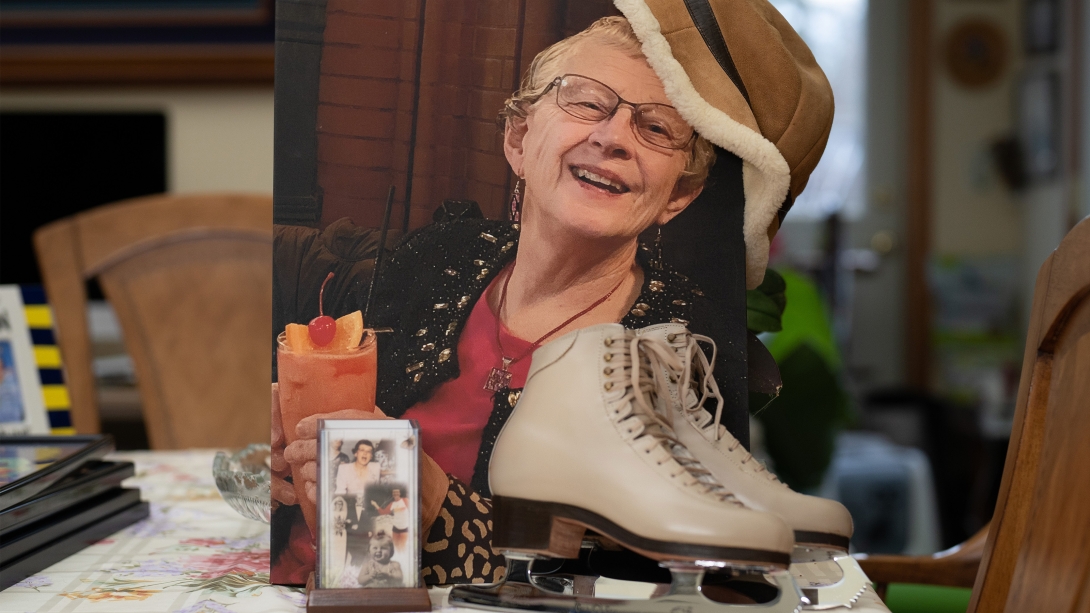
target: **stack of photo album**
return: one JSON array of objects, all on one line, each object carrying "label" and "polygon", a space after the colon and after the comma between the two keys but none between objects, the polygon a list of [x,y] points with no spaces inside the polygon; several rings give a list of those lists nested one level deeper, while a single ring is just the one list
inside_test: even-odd
[{"label": "stack of photo album", "polygon": [[139,489],[121,487],[122,480],[135,475],[132,462],[105,461],[104,457],[115,449],[111,436],[0,436],[0,589],[6,588],[103,538],[148,516],[149,504],[141,501]]}]

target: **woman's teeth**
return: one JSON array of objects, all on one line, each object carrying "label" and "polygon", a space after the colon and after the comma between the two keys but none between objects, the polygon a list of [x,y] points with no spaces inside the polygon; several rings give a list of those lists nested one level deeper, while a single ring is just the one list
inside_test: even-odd
[{"label": "woman's teeth", "polygon": [[613,193],[618,194],[625,192],[627,188],[621,184],[617,183],[590,171],[578,167],[573,170],[576,177],[584,181],[607,190]]}]

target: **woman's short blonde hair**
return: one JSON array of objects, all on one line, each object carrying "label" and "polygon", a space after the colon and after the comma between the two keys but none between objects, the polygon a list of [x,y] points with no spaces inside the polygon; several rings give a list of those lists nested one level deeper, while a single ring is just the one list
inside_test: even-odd
[{"label": "woman's short blonde hair", "polygon": [[[644,59],[640,43],[626,18],[618,16],[600,18],[584,30],[552,45],[539,53],[532,62],[521,84],[520,89],[507,99],[500,115],[501,124],[525,119],[531,106],[538,101],[557,74],[559,63],[575,52],[580,44],[590,39],[616,48],[635,58]],[[702,187],[716,156],[713,145],[698,133],[690,151],[690,158],[679,180],[679,185],[687,192]]]}]

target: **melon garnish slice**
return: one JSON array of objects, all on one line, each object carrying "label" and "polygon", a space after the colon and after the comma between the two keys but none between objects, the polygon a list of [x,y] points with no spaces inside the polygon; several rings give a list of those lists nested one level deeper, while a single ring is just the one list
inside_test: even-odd
[{"label": "melon garnish slice", "polygon": [[364,332],[364,323],[361,311],[358,310],[341,317],[336,320],[336,332],[334,338],[330,344],[330,348],[343,350],[357,347],[362,339]]},{"label": "melon garnish slice", "polygon": [[286,325],[285,334],[288,347],[291,351],[299,353],[308,353],[314,351],[315,347],[310,337],[309,329],[307,325],[291,323]]}]

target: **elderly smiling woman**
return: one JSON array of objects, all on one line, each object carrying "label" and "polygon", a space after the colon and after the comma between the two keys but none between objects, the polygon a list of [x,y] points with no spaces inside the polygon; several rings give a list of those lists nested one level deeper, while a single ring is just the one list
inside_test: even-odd
[{"label": "elderly smiling woman", "polygon": [[[519,180],[515,200],[521,219],[515,222],[464,219],[435,224],[408,235],[391,255],[375,287],[375,306],[370,323],[396,330],[380,342],[378,404],[388,416],[419,421],[423,448],[421,505],[425,534],[422,575],[427,583],[491,582],[502,578],[504,559],[492,550],[488,466],[492,448],[525,383],[534,349],[567,332],[595,324],[619,322],[632,329],[665,322],[682,322],[695,332],[706,331],[717,314],[701,290],[639,247],[639,234],[676,218],[701,192],[716,152],[676,108],[627,18],[610,16],[541,52],[531,65],[520,90],[508,100],[503,111],[505,156]],[[314,458],[314,419],[300,423],[300,435],[312,437],[293,444],[285,453],[294,463]],[[335,417],[374,418],[372,414],[348,411]],[[298,478],[314,480],[312,466]]]}]

